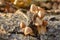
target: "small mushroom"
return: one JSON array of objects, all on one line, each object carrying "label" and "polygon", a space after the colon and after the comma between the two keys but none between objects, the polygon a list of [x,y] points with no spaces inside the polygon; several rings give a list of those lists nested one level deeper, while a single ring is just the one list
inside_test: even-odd
[{"label": "small mushroom", "polygon": [[40,11],[38,12],[38,16],[41,20],[45,15],[46,14]]},{"label": "small mushroom", "polygon": [[54,3],[52,7],[52,9],[56,10],[57,8],[58,10],[58,4],[56,3]]},{"label": "small mushroom", "polygon": [[6,31],[4,29],[0,29],[0,34],[6,34]]},{"label": "small mushroom", "polygon": [[48,22],[44,20],[43,19],[42,24],[43,26],[47,26]]},{"label": "small mushroom", "polygon": [[46,26],[40,25],[41,26],[37,26],[37,30],[39,34],[45,34],[47,31]]},{"label": "small mushroom", "polygon": [[35,26],[37,27],[38,34],[42,33],[41,32],[41,26],[37,25],[39,26]]},{"label": "small mushroom", "polygon": [[24,27],[26,28],[22,28],[21,31],[22,32],[23,32],[25,36],[30,35],[34,35],[33,30],[29,27]]},{"label": "small mushroom", "polygon": [[23,23],[25,22],[21,22],[20,24],[20,28],[25,28],[27,26]]},{"label": "small mushroom", "polygon": [[37,17],[35,23],[36,28],[37,26],[37,30],[39,34],[45,34],[47,30],[46,27],[48,23],[46,22],[48,21],[42,20],[41,19]]},{"label": "small mushroom", "polygon": [[39,26],[39,23],[35,22],[37,23],[33,23],[37,26]]},{"label": "small mushroom", "polygon": [[34,35],[34,34],[31,28],[29,27],[25,27],[24,34],[27,35]]},{"label": "small mushroom", "polygon": [[35,13],[36,14],[37,12],[37,15],[41,18],[43,18],[46,13],[45,10],[40,7],[33,4],[32,4],[30,8],[30,12]]},{"label": "small mushroom", "polygon": [[37,15],[38,15],[39,18],[43,18],[45,16],[46,12],[43,8],[39,7],[38,6],[38,10],[39,10]]},{"label": "small mushroom", "polygon": [[37,26],[42,25],[42,20],[38,17],[37,16],[34,24]]},{"label": "small mushroom", "polygon": [[40,30],[40,34],[45,34],[47,31],[46,26],[41,26]]},{"label": "small mushroom", "polygon": [[34,13],[38,13],[38,9],[36,5],[34,4],[32,4],[30,8],[30,12]]}]

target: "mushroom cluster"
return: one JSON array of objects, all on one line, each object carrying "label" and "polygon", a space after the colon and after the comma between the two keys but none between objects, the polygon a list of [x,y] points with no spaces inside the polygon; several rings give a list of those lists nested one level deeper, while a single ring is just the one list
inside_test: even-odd
[{"label": "mushroom cluster", "polygon": [[35,28],[36,27],[35,31],[36,29],[38,32],[38,34],[45,34],[47,30],[46,28],[47,24],[48,24],[46,20],[43,20],[44,15],[45,17],[46,11],[38,6],[37,6],[34,4],[32,4],[29,11],[34,15],[31,22],[32,22],[31,25],[36,25],[31,27],[29,26],[25,26],[27,25],[23,22],[20,23],[20,27],[22,31],[25,35],[34,35],[35,34],[32,28],[32,27]]}]

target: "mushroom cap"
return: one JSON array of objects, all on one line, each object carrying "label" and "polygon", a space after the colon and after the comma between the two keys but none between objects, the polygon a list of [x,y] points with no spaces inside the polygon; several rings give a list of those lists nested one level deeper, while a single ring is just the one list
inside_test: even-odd
[{"label": "mushroom cap", "polygon": [[20,28],[25,28],[26,24],[25,26],[24,22],[21,22],[20,24]]},{"label": "mushroom cap", "polygon": [[36,5],[34,4],[32,4],[30,8],[30,11],[33,13],[38,13],[38,9]]},{"label": "mushroom cap", "polygon": [[39,7],[38,8],[39,12],[38,10],[38,16],[39,18],[43,18],[45,16],[46,12],[43,8]]},{"label": "mushroom cap", "polygon": [[29,27],[25,27],[24,34],[26,35],[30,35],[28,34],[33,35],[34,35],[32,29]]}]

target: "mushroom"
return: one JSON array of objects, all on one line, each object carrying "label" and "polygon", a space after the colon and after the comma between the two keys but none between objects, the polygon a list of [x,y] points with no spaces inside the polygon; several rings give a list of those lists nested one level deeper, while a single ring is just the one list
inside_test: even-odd
[{"label": "mushroom", "polygon": [[33,13],[38,13],[38,9],[36,5],[34,4],[32,4],[30,8],[30,12]]},{"label": "mushroom", "polygon": [[23,32],[25,36],[28,35],[34,35],[33,30],[29,27],[28,27],[23,23],[25,22],[21,22],[20,24],[21,32]]},{"label": "mushroom", "polygon": [[48,22],[44,20],[43,19],[42,24],[43,26],[47,26]]},{"label": "mushroom", "polygon": [[0,34],[6,34],[6,31],[4,29],[0,29]]},{"label": "mushroom", "polygon": [[25,27],[24,34],[27,35],[34,35],[34,34],[31,28],[29,27]]},{"label": "mushroom", "polygon": [[23,23],[25,22],[21,22],[20,24],[20,28],[25,28],[27,26]]},{"label": "mushroom", "polygon": [[32,4],[30,8],[30,12],[32,13],[36,13],[35,14],[39,16],[37,17],[43,18],[46,13],[44,9],[40,7],[33,4]]},{"label": "mushroom", "polygon": [[48,23],[46,22],[48,21],[42,20],[38,17],[37,17],[35,21],[35,23],[34,23],[37,28],[38,33],[41,34],[45,34],[47,30],[46,27]]},{"label": "mushroom", "polygon": [[39,12],[38,10],[38,16],[39,18],[43,18],[45,16],[46,12],[43,8],[38,7]]}]

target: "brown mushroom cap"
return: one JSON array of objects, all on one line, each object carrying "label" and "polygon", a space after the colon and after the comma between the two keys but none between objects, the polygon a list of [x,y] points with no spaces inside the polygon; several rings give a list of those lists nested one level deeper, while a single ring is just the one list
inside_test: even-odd
[{"label": "brown mushroom cap", "polygon": [[4,29],[0,29],[0,34],[6,34],[6,31]]},{"label": "brown mushroom cap", "polygon": [[43,26],[47,26],[48,22],[44,20],[43,19],[42,24]]},{"label": "brown mushroom cap", "polygon": [[26,35],[30,35],[28,34],[33,35],[34,35],[32,29],[29,27],[25,27],[24,34]]},{"label": "brown mushroom cap", "polygon": [[38,10],[38,16],[39,18],[43,18],[45,16],[46,12],[45,10],[39,7],[38,8],[39,12]]},{"label": "brown mushroom cap", "polygon": [[25,28],[27,26],[23,23],[25,22],[21,22],[20,24],[20,28]]},{"label": "brown mushroom cap", "polygon": [[32,4],[30,8],[30,11],[33,13],[38,13],[38,9],[36,5],[34,4]]}]

